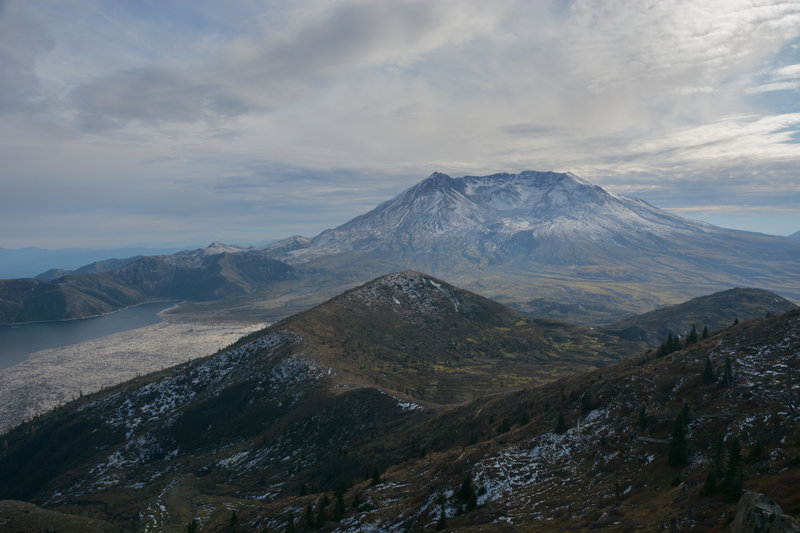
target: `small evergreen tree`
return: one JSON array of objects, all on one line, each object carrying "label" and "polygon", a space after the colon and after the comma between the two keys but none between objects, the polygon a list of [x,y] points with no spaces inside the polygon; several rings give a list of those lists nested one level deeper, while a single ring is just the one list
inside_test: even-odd
[{"label": "small evergreen tree", "polygon": [[197,533],[199,525],[197,519],[193,518],[191,522],[187,525],[186,529],[187,533]]},{"label": "small evergreen tree", "polygon": [[671,438],[669,444],[668,461],[671,466],[684,466],[688,460],[688,447],[686,437],[686,428],[684,418],[681,413],[676,419],[674,424]]},{"label": "small evergreen tree", "polygon": [[639,413],[639,419],[638,424],[641,429],[646,429],[648,425],[648,421],[645,407],[642,407]]},{"label": "small evergreen tree", "polygon": [[314,523],[312,506],[309,502],[305,509],[305,525],[304,530],[309,532],[312,528]]},{"label": "small evergreen tree", "polygon": [[733,323],[734,326],[739,324],[739,320],[738,317],[739,316],[735,317],[735,319]]},{"label": "small evergreen tree", "polygon": [[380,483],[381,481],[381,477],[378,471],[377,467],[373,467],[372,473],[371,476],[371,485],[376,485]]},{"label": "small evergreen tree", "polygon": [[508,433],[507,432],[511,430],[511,424],[509,419],[504,417],[498,427],[498,434]]},{"label": "small evergreen tree", "polygon": [[712,496],[716,494],[717,490],[717,474],[713,466],[710,467],[706,477],[705,482],[700,492],[700,496]]},{"label": "small evergreen tree", "polygon": [[288,515],[287,523],[285,531],[287,533],[296,533],[294,522],[294,518],[292,512],[289,512]]},{"label": "small evergreen tree", "polygon": [[760,456],[762,452],[762,447],[760,442],[761,441],[757,439],[753,447],[745,458],[745,463],[752,464],[756,462]]},{"label": "small evergreen tree", "polygon": [[733,381],[732,362],[730,356],[726,356],[725,360],[723,376],[720,382],[720,387],[727,388],[732,387]]},{"label": "small evergreen tree", "polygon": [[559,414],[556,425],[555,432],[558,434],[562,434],[567,430],[567,426],[564,417],[563,412],[559,412]]},{"label": "small evergreen tree", "polygon": [[676,335],[675,335],[670,331],[668,334],[667,340],[662,344],[660,346],[657,352],[657,357],[663,357],[681,349],[682,348],[680,338]]},{"label": "small evergreen tree", "polygon": [[703,329],[702,336],[702,340],[704,340],[708,338],[709,336],[709,331],[707,325],[705,325]]},{"label": "small evergreen tree", "polygon": [[703,383],[710,384],[716,382],[717,379],[713,369],[709,355],[707,355],[704,370],[702,375],[702,379]]},{"label": "small evergreen tree", "polygon": [[470,511],[477,509],[477,495],[471,482],[471,478],[469,474],[467,474],[464,479],[456,495],[456,502],[461,513],[463,510]]},{"label": "small evergreen tree", "polygon": [[722,458],[724,451],[724,442],[722,434],[718,435],[718,436],[715,448],[715,454],[711,465],[716,475],[717,479],[721,478],[722,472]]},{"label": "small evergreen tree", "polygon": [[687,336],[685,342],[685,346],[687,347],[698,342],[698,334],[695,326],[693,325],[691,330],[689,334]]},{"label": "small evergreen tree", "polygon": [[684,429],[687,429],[690,421],[690,408],[688,403],[684,402],[682,408],[680,415],[684,425]]},{"label": "small evergreen tree", "polygon": [[436,525],[436,530],[439,531],[444,530],[447,526],[447,519],[444,505],[442,505],[440,509],[440,515]]},{"label": "small evergreen tree", "polygon": [[582,398],[582,411],[587,414],[593,410],[594,410],[594,406],[592,402],[591,393],[590,391],[586,391]]},{"label": "small evergreen tree", "polygon": [[321,528],[325,525],[326,519],[325,506],[326,508],[327,503],[324,498],[321,498],[318,503],[318,509],[317,518],[316,522],[317,528]]},{"label": "small evergreen tree", "polygon": [[734,439],[730,446],[729,457],[726,471],[724,476],[722,488],[727,501],[732,502],[738,501],[742,491],[743,477],[741,466],[741,446],[738,439]]},{"label": "small evergreen tree", "polygon": [[344,497],[345,489],[344,485],[340,485],[336,492],[336,500],[334,509],[334,513],[333,517],[336,522],[340,521],[344,515],[345,509]]}]

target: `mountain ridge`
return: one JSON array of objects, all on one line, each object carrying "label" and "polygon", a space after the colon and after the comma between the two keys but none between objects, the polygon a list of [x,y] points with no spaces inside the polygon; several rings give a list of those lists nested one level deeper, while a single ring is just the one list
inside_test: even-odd
[{"label": "mountain ridge", "polygon": [[705,326],[712,332],[728,326],[739,320],[748,320],[765,316],[782,314],[797,308],[795,304],[768,291],[752,288],[735,288],[705,296],[695,298],[683,303],[665,307],[603,326],[604,331],[632,340],[643,340],[654,348],[665,342],[670,334],[676,337],[685,338],[690,332],[693,326],[699,335]]}]

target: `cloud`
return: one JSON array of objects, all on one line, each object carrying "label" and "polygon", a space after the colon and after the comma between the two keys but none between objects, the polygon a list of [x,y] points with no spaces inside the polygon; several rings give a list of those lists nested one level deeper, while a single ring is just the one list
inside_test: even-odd
[{"label": "cloud", "polygon": [[748,94],[755,94],[769,92],[790,90],[794,90],[800,87],[800,82],[796,81],[786,81],[782,82],[776,82],[760,85],[756,87],[748,88],[744,91]]},{"label": "cloud", "polygon": [[456,175],[539,169],[569,170],[620,192],[633,191],[658,205],[689,206],[723,190],[730,206],[765,186],[796,196],[796,161],[800,160],[798,104],[790,98],[800,82],[796,43],[800,42],[800,3],[762,0],[665,1],[648,4],[622,1],[422,1],[356,0],[259,3],[123,3],[95,1],[75,4],[8,1],[0,14],[0,158],[4,163],[2,209],[15,214],[14,231],[24,231],[27,210],[94,214],[93,202],[128,215],[147,213],[162,221],[180,215],[213,230],[215,222],[192,217],[193,210],[263,228],[265,238],[278,238],[293,216],[317,231],[343,222],[436,170]]},{"label": "cloud", "polygon": [[16,3],[3,1],[0,5],[0,113],[9,113],[31,112],[43,98],[35,71],[35,62],[39,56],[53,49],[54,43],[43,28]]},{"label": "cloud", "polygon": [[126,70],[100,77],[74,89],[70,96],[88,128],[123,127],[129,121],[156,123],[207,121],[211,123],[254,111],[269,112],[280,106],[312,95],[332,78],[341,78],[362,70],[387,66],[407,68],[421,57],[440,48],[455,45],[492,32],[492,11],[475,7],[465,9],[454,2],[393,2],[385,1],[324,3],[321,9],[299,9],[291,15],[288,28],[262,27],[259,31],[234,38],[222,46],[215,57],[205,62],[178,68],[157,65]]}]

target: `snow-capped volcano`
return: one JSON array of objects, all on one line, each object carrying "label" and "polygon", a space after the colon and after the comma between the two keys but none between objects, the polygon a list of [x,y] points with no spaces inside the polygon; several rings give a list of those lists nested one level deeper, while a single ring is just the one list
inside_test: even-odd
[{"label": "snow-capped volcano", "polygon": [[[566,260],[584,263],[599,251],[584,249],[590,243],[609,245],[625,241],[642,246],[654,245],[658,240],[711,232],[717,229],[707,224],[686,220],[656,208],[643,201],[612,194],[570,173],[524,171],[519,174],[502,174],[454,178],[438,172],[369,212],[335,229],[327,230],[309,242],[308,246],[291,252],[290,260],[302,262],[316,256],[335,254],[354,250],[367,251],[391,250],[418,253],[433,247],[458,246],[457,254],[477,245],[488,254],[530,255],[540,261],[561,263]],[[554,244],[562,251],[554,254]],[[570,258],[561,256],[569,252]]]},{"label": "snow-capped volcano", "polygon": [[320,275],[316,285],[329,282],[322,273],[327,272],[336,279],[353,281],[405,269],[423,271],[518,306],[520,310],[572,320],[621,318],[619,309],[638,311],[651,309],[655,304],[729,288],[746,286],[766,288],[791,297],[800,297],[800,245],[794,239],[726,229],[676,216],[641,200],[611,193],[571,173],[525,171],[518,174],[452,177],[437,172],[365,214],[309,240],[294,238],[267,246],[261,252]]}]

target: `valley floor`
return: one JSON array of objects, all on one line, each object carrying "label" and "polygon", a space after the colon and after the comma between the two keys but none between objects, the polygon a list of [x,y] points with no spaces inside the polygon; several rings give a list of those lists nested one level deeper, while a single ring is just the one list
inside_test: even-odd
[{"label": "valley floor", "polygon": [[129,379],[210,354],[233,343],[241,337],[267,325],[237,322],[218,323],[181,321],[168,313],[164,322],[68,346],[44,350],[31,354],[26,361],[0,371],[0,427],[4,430],[83,394],[88,394]]}]

